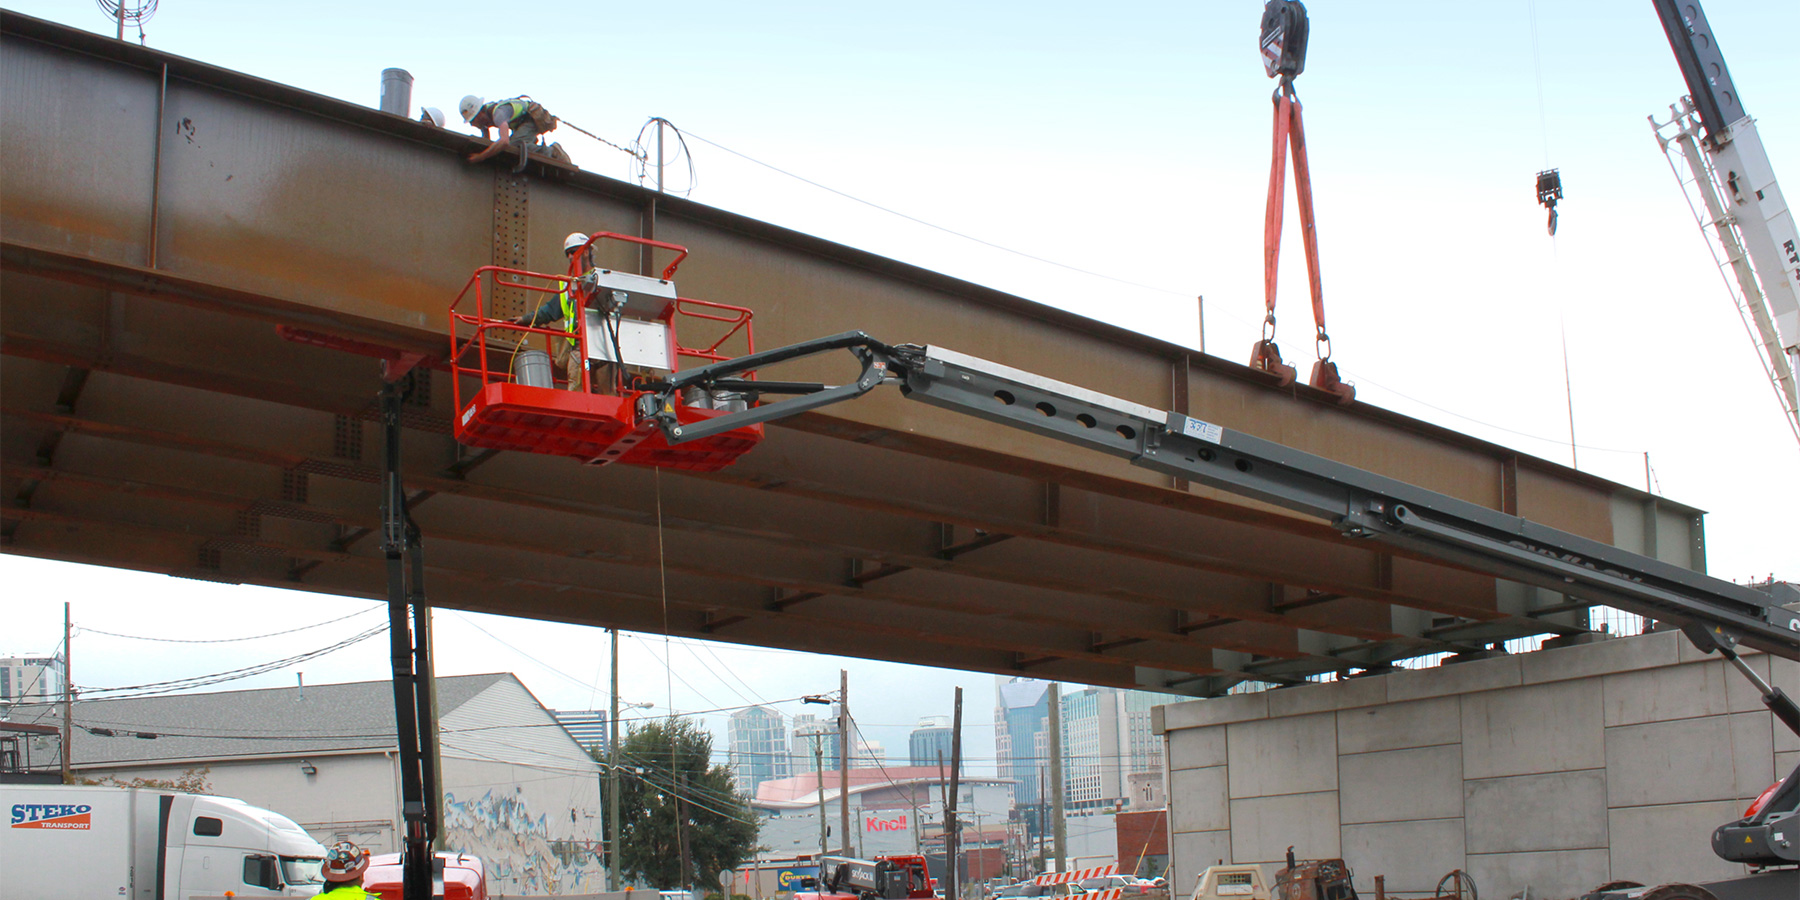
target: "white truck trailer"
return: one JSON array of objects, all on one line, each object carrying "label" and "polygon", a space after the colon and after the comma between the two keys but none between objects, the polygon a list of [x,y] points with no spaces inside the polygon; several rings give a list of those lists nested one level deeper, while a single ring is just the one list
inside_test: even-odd
[{"label": "white truck trailer", "polygon": [[235,799],[151,789],[86,786],[0,784],[0,808],[9,818],[4,833],[0,833],[0,879],[7,897],[123,898],[127,900],[186,900],[191,897],[312,896],[323,888],[319,875],[325,848],[290,819]]}]

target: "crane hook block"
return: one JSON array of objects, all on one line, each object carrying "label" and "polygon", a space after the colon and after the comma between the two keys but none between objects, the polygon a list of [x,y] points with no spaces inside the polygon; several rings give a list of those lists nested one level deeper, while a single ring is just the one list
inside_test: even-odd
[{"label": "crane hook block", "polygon": [[1563,189],[1558,169],[1545,170],[1536,175],[1536,200],[1548,210],[1548,235],[1555,236],[1558,217],[1556,209],[1557,202],[1563,198]]},{"label": "crane hook block", "polygon": [[1308,36],[1308,18],[1304,5],[1296,0],[1267,0],[1261,21],[1260,47],[1267,75],[1272,78],[1281,77],[1285,83],[1303,72]]}]

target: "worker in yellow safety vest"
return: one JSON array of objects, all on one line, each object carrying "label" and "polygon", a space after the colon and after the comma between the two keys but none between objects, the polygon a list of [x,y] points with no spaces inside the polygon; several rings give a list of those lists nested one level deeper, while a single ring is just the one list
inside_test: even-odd
[{"label": "worker in yellow safety vest", "polygon": [[369,852],[349,841],[339,841],[333,845],[327,853],[322,868],[322,875],[329,888],[316,896],[321,900],[363,900],[376,896],[365,891],[362,886],[363,877],[370,863]]},{"label": "worker in yellow safety vest", "polygon": [[[531,327],[543,327],[560,321],[568,338],[553,341],[555,365],[566,372],[568,390],[581,390],[584,355],[581,348],[580,331],[585,322],[584,307],[587,294],[572,282],[565,282],[562,289],[542,302],[532,313],[507,319],[510,324]],[[564,254],[572,260],[579,256],[579,264],[571,264],[571,271],[586,272],[594,268],[589,235],[575,231],[565,238]],[[605,385],[600,385],[596,376],[595,391],[608,392]]]},{"label": "worker in yellow safety vest", "polygon": [[465,122],[481,130],[485,138],[491,128],[495,134],[493,142],[486,148],[466,157],[469,162],[478,163],[493,157],[510,145],[517,146],[520,160],[513,171],[523,171],[526,165],[528,149],[534,144],[540,132],[547,129],[540,125],[540,117],[533,115],[533,108],[539,106],[527,97],[519,97],[489,102],[476,95],[467,95],[460,101],[459,111]]}]

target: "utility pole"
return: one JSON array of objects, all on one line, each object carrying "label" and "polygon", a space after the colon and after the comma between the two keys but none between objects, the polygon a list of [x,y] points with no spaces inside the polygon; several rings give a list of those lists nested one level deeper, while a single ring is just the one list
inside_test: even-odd
[{"label": "utility pole", "polygon": [[959,685],[955,690],[951,764],[949,774],[948,797],[946,811],[946,870],[949,876],[945,891],[945,900],[958,900],[959,887],[963,873],[958,861],[961,847],[960,834],[961,824],[956,811],[960,787],[962,700],[962,689]]},{"label": "utility pole", "polygon": [[63,784],[71,784],[72,702],[74,687],[70,676],[71,636],[70,602],[64,601],[63,680],[63,731],[61,741],[61,775]]},{"label": "utility pole", "polygon": [[685,773],[677,768],[675,798],[676,825],[681,869],[681,885],[691,898],[692,878],[692,868],[686,824],[685,808],[682,797],[682,791],[685,786]]},{"label": "utility pole", "polygon": [[620,829],[619,728],[620,707],[619,692],[619,631],[615,626],[611,630],[611,671],[608,763],[607,833],[609,838],[608,849],[608,890],[618,891],[622,882]]},{"label": "utility pole", "polygon": [[444,801],[442,770],[441,736],[435,666],[432,607],[425,604],[420,579],[415,577],[412,583],[417,593],[415,610],[417,647],[415,653],[420,668],[422,716],[424,720],[424,733],[430,735],[428,769],[434,775],[428,781],[433,795],[425,799],[432,804],[429,811],[433,850],[446,850],[446,835],[442,825]]},{"label": "utility pole", "polygon": [[1038,825],[1037,853],[1043,872],[1050,871],[1045,850],[1045,843],[1048,829],[1046,796],[1047,792],[1047,783],[1046,766],[1040,762],[1038,782],[1039,800],[1036,806]]},{"label": "utility pole", "polygon": [[659,117],[657,121],[657,148],[656,187],[658,193],[664,193],[664,128],[667,122]]},{"label": "utility pole", "polygon": [[849,751],[850,715],[848,705],[848,693],[847,670],[840,670],[839,759],[840,789],[840,844],[846,857],[852,855],[850,834],[849,797]]},{"label": "utility pole", "polygon": [[[828,853],[828,828],[824,788],[822,733],[816,731],[811,734],[815,759],[815,770],[817,777],[818,816],[819,820],[819,855],[821,862]],[[821,867],[820,878],[825,876]]]},{"label": "utility pole", "polygon": [[1059,872],[1064,870],[1066,855],[1066,828],[1060,704],[1060,685],[1053,680],[1048,687],[1048,734],[1052,811],[1053,847]]}]

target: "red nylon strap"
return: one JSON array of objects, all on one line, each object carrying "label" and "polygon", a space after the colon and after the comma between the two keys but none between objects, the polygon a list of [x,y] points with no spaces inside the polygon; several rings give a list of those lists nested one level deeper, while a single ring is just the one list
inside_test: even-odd
[{"label": "red nylon strap", "polygon": [[1291,106],[1291,141],[1294,160],[1295,180],[1298,209],[1302,227],[1302,240],[1309,271],[1309,285],[1315,323],[1321,336],[1325,329],[1325,316],[1310,177],[1302,119],[1302,108],[1300,102],[1283,97]]},{"label": "red nylon strap", "polygon": [[1278,267],[1285,195],[1286,156],[1289,134],[1289,98],[1278,93],[1274,98],[1274,121],[1271,169],[1266,207],[1264,243],[1265,267],[1265,301],[1267,314],[1272,316],[1276,308]]}]

